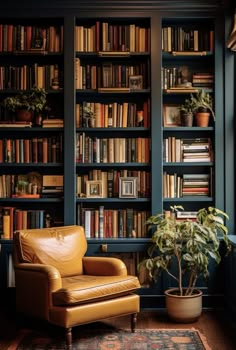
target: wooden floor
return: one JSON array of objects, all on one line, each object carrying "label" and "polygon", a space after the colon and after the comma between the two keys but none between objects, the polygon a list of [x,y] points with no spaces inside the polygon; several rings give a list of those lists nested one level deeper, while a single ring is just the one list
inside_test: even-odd
[{"label": "wooden floor", "polygon": [[[163,311],[143,311],[138,315],[137,328],[146,329],[157,329],[162,328],[166,329],[177,328],[196,328],[204,335],[211,350],[236,350],[236,328],[231,327],[230,321],[222,311],[209,311],[203,311],[203,312],[200,318],[197,322],[189,324],[178,324],[170,322],[165,312]],[[0,313],[0,350],[1,350],[1,344],[4,344],[4,338],[8,340],[10,339],[14,340],[20,330],[20,327],[12,313]],[[119,328],[130,328],[130,316],[120,317],[107,320],[103,322]]]}]

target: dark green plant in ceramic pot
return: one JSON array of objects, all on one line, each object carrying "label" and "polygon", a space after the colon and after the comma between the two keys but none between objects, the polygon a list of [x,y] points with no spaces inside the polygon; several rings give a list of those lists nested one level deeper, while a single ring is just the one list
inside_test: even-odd
[{"label": "dark green plant in ceramic pot", "polygon": [[180,111],[181,123],[182,126],[187,126],[191,127],[193,124],[193,105],[191,99],[186,99],[184,103],[179,107]]},{"label": "dark green plant in ceramic pot", "polygon": [[175,309],[174,316],[168,308],[168,303],[172,305],[174,301],[166,302],[168,314],[176,321],[189,322],[196,319],[200,316],[201,308],[202,292],[196,289],[196,282],[202,275],[206,280],[209,276],[209,266],[212,259],[218,264],[221,262],[221,256],[219,251],[221,239],[224,241],[228,250],[230,249],[228,237],[228,229],[224,223],[224,219],[228,219],[228,215],[223,211],[213,207],[204,208],[199,210],[196,215],[196,220],[185,219],[177,221],[175,213],[180,210],[185,209],[181,206],[173,206],[171,209],[171,215],[157,214],[150,217],[146,222],[154,231],[152,235],[152,242],[147,252],[148,256],[138,266],[139,269],[143,268],[147,270],[151,279],[157,281],[161,272],[165,272],[177,283],[177,288],[170,289],[164,293],[167,298],[167,293],[179,297],[176,303],[179,309],[180,301],[185,299],[193,301],[198,293],[199,299],[198,307],[194,306],[194,311],[198,310],[196,315],[189,315],[182,317],[184,309],[188,310],[188,306],[180,306],[181,315]]},{"label": "dark green plant in ceramic pot", "polygon": [[18,120],[22,120],[22,115],[22,111],[26,112],[25,114],[25,118],[23,120],[30,120],[34,117],[33,116],[43,112],[44,109],[46,104],[46,96],[47,94],[44,88],[33,87],[32,89],[24,91],[19,92],[18,94],[14,96],[10,96],[6,97],[3,101],[3,106],[8,110],[14,112],[16,112],[16,117]]}]

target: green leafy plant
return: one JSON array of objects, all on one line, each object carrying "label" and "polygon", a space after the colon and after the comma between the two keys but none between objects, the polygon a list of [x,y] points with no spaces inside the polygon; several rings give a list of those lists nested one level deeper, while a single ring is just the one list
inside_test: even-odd
[{"label": "green leafy plant", "polygon": [[181,104],[179,108],[181,113],[192,113],[194,109],[194,106],[191,99],[185,99],[184,103],[182,105]]},{"label": "green leafy plant", "polygon": [[190,104],[191,102],[193,112],[197,112],[202,110],[200,109],[205,109],[210,112],[214,120],[215,120],[215,114],[213,108],[213,99],[211,95],[203,89],[199,89],[199,90],[195,95],[191,94],[190,99]]},{"label": "green leafy plant", "polygon": [[[176,281],[178,286],[178,291],[180,295],[192,295],[197,281],[200,276],[207,278],[209,275],[209,264],[211,258],[218,264],[221,262],[221,256],[219,250],[221,238],[223,239],[228,250],[230,250],[230,245],[228,239],[228,230],[224,223],[224,219],[228,219],[228,215],[224,212],[214,207],[203,208],[198,211],[196,217],[196,221],[188,219],[182,220],[177,220],[175,215],[177,211],[185,209],[181,206],[173,206],[171,209],[171,215],[157,214],[150,217],[146,223],[155,229],[152,236],[152,243],[148,250],[148,257],[141,261],[138,268],[144,268],[148,271],[150,278],[156,281],[160,273],[164,271]],[[187,289],[183,285],[183,277],[185,276],[187,280]],[[175,271],[172,266],[176,266],[176,273],[172,271]]]},{"label": "green leafy plant", "polygon": [[15,111],[24,109],[28,111],[32,111],[38,113],[42,112],[44,110],[46,103],[46,97],[47,93],[46,92],[43,88],[33,87],[31,90],[23,91],[14,96],[10,96],[6,97],[3,101],[3,105],[7,110],[15,112]]}]

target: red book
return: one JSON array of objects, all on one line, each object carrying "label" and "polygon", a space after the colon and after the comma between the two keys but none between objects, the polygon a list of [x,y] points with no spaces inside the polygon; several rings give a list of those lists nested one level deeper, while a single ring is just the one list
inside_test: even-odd
[{"label": "red book", "polygon": [[3,26],[4,25],[0,24],[0,52],[4,51],[3,50],[3,43],[2,38]]},{"label": "red book", "polygon": [[26,50],[30,50],[31,49],[32,33],[32,26],[26,26]]},{"label": "red book", "polygon": [[7,50],[8,52],[12,52],[13,50],[13,25],[9,24],[8,26],[7,37]]}]

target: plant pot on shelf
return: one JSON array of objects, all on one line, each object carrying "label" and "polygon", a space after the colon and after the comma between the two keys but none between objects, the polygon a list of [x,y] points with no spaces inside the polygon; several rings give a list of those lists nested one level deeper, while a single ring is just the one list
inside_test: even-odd
[{"label": "plant pot on shelf", "polygon": [[204,108],[200,109],[195,113],[196,126],[203,127],[208,127],[209,123],[210,116],[210,112],[206,109],[202,109]]},{"label": "plant pot on shelf", "polygon": [[191,112],[181,112],[181,125],[184,126],[188,127],[192,127],[193,123],[193,113]]},{"label": "plant pot on shelf", "polygon": [[200,316],[202,312],[202,292],[196,289],[192,295],[182,295],[184,296],[179,295],[179,291],[178,288],[173,288],[165,291],[165,295],[166,307],[168,315],[170,319],[176,322],[187,323],[195,322]]},{"label": "plant pot on shelf", "polygon": [[24,121],[29,122],[27,121],[32,121],[33,116],[33,112],[31,111],[26,110],[22,109],[16,111],[16,120],[19,121]]}]

